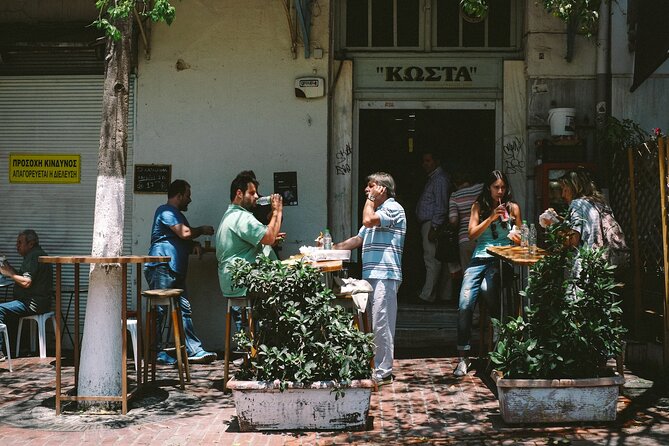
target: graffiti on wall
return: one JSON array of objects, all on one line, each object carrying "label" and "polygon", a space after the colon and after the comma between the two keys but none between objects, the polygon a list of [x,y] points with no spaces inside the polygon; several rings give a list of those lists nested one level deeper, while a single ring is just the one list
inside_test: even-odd
[{"label": "graffiti on wall", "polygon": [[351,143],[347,143],[344,148],[339,149],[335,154],[335,169],[337,175],[346,175],[351,173],[351,162],[352,148],[350,144]]},{"label": "graffiti on wall", "polygon": [[503,156],[504,171],[509,175],[511,175],[524,172],[526,163],[523,156],[523,142],[520,138],[516,137],[511,141],[503,145]]}]

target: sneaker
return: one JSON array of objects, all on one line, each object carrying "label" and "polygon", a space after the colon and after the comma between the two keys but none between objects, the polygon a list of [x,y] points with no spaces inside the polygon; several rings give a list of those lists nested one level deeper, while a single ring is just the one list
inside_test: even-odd
[{"label": "sneaker", "polygon": [[190,355],[188,358],[189,363],[196,364],[208,364],[212,362],[217,359],[217,354],[213,352],[209,352],[202,350],[191,357]]},{"label": "sneaker", "polygon": [[0,362],[5,361],[6,359],[6,357],[2,350],[0,350]]},{"label": "sneaker", "polygon": [[177,361],[174,357],[170,356],[167,352],[163,351],[162,351],[157,354],[157,362],[158,364],[167,365],[174,365],[178,362]]},{"label": "sneaker", "polygon": [[460,361],[457,366],[453,373],[455,377],[462,377],[468,374],[469,360],[466,358],[460,358]]},{"label": "sneaker", "polygon": [[376,378],[375,381],[377,386],[379,387],[385,385],[392,384],[394,381],[394,374],[393,376],[392,374],[382,378]]}]

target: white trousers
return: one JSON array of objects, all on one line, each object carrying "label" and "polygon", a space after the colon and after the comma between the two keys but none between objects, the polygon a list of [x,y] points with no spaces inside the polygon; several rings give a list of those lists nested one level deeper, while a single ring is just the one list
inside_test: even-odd
[{"label": "white trousers", "polygon": [[371,310],[372,324],[375,347],[375,356],[374,360],[375,366],[374,376],[377,380],[391,376],[394,356],[394,342],[397,313],[397,293],[401,282],[396,280],[384,279],[367,279],[373,288],[373,291],[367,305],[368,311]]},{"label": "white trousers", "polygon": [[423,258],[426,270],[425,283],[419,295],[420,299],[429,302],[433,302],[436,300],[449,300],[452,289],[452,281],[448,263],[443,263],[435,258],[437,244],[428,239],[428,234],[431,228],[431,222],[428,221],[421,224],[421,230],[423,253]]}]

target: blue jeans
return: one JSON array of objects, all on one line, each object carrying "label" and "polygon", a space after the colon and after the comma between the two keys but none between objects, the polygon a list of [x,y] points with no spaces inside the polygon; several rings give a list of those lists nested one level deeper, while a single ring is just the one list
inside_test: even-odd
[{"label": "blue jeans", "polygon": [[467,351],[471,349],[470,342],[472,327],[472,319],[473,311],[476,305],[479,293],[483,293],[483,297],[485,300],[491,317],[498,318],[500,309],[499,294],[499,260],[492,258],[472,258],[464,274],[459,300],[458,323],[458,340],[457,342],[459,351]]},{"label": "blue jeans", "polygon": [[21,317],[38,314],[35,311],[31,310],[28,304],[26,304],[19,300],[14,300],[0,304],[0,323],[5,323],[8,316],[17,319]]},{"label": "blue jeans", "polygon": [[[185,277],[171,270],[167,264],[161,264],[154,266],[145,267],[145,276],[150,289],[176,288],[185,290],[179,299],[179,303],[182,314],[182,318],[185,335],[185,341],[188,357],[193,356],[203,350],[201,342],[195,333],[192,318],[192,312],[190,303],[187,296]],[[165,310],[163,307],[158,307],[158,339],[162,339],[160,329],[163,325]]]}]

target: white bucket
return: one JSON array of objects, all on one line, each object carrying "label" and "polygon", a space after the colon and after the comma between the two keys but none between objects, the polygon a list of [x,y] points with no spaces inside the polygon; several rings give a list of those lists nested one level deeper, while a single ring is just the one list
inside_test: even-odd
[{"label": "white bucket", "polygon": [[575,126],[576,122],[575,119],[576,113],[575,108],[554,108],[549,110],[548,116],[548,120],[550,127],[552,136],[556,136],[575,135]]}]

